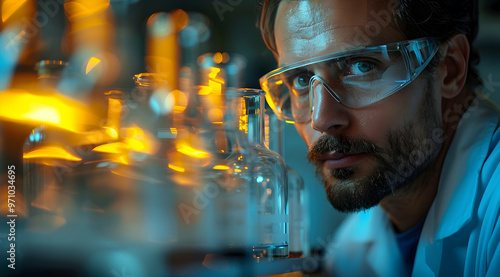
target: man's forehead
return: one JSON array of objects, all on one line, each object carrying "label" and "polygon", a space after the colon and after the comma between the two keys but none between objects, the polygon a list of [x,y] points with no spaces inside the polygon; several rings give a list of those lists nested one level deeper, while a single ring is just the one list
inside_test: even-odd
[{"label": "man's forehead", "polygon": [[277,62],[281,65],[316,56],[333,52],[340,52],[359,48],[369,45],[383,44],[391,41],[395,34],[394,28],[392,14],[394,7],[395,0],[283,0],[279,6],[275,28],[275,35],[279,56]]},{"label": "man's forehead", "polygon": [[287,9],[287,14],[290,19],[291,26],[310,26],[316,18],[325,17],[331,18],[329,24],[337,28],[357,26],[366,24],[368,11],[368,0],[343,0],[337,1],[333,0],[284,0],[281,5]]}]

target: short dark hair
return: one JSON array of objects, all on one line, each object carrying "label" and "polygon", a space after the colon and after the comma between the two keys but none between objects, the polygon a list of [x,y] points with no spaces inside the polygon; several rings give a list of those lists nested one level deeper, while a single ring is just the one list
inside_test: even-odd
[{"label": "short dark hair", "polygon": [[[478,32],[478,0],[387,0],[396,2],[395,8],[392,12],[397,28],[409,39],[414,39],[424,37],[436,37],[444,41],[457,34],[464,34],[467,38],[470,45],[470,53],[466,86],[472,91],[483,84],[476,67],[479,63],[479,53],[473,44]],[[283,1],[290,1],[288,0],[258,0],[257,7],[257,24],[261,31],[262,36],[266,44],[276,57],[278,55],[275,43],[274,30],[274,25],[279,4]]]}]

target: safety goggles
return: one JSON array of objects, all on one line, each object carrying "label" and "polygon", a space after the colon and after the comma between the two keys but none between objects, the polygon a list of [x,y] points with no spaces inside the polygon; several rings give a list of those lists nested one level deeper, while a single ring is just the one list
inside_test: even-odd
[{"label": "safety goggles", "polygon": [[410,83],[422,72],[432,59],[438,50],[439,43],[436,38],[420,38],[422,39],[411,40],[370,47],[321,56],[283,66],[266,74],[260,79],[261,87],[266,93],[267,102],[281,120],[300,122],[310,121],[316,95],[324,87],[334,99],[346,106],[352,108],[360,108],[370,105],[391,95]]}]

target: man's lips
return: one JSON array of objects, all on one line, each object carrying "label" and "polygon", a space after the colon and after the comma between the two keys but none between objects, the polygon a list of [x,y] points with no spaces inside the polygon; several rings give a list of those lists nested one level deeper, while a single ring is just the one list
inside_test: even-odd
[{"label": "man's lips", "polygon": [[353,166],[357,163],[362,159],[368,155],[367,153],[358,153],[348,154],[337,152],[329,152],[325,153],[318,157],[319,161],[323,162],[323,167],[326,169],[335,169]]}]

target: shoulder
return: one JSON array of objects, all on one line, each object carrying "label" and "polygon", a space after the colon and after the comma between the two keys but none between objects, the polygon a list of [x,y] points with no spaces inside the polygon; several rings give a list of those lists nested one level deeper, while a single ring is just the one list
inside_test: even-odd
[{"label": "shoulder", "polygon": [[482,167],[481,176],[481,180],[483,184],[487,184],[492,182],[496,184],[500,184],[500,111],[492,108],[491,113],[493,114],[492,119],[492,124],[495,125],[491,136],[489,139],[489,146],[487,150],[486,158]]}]

